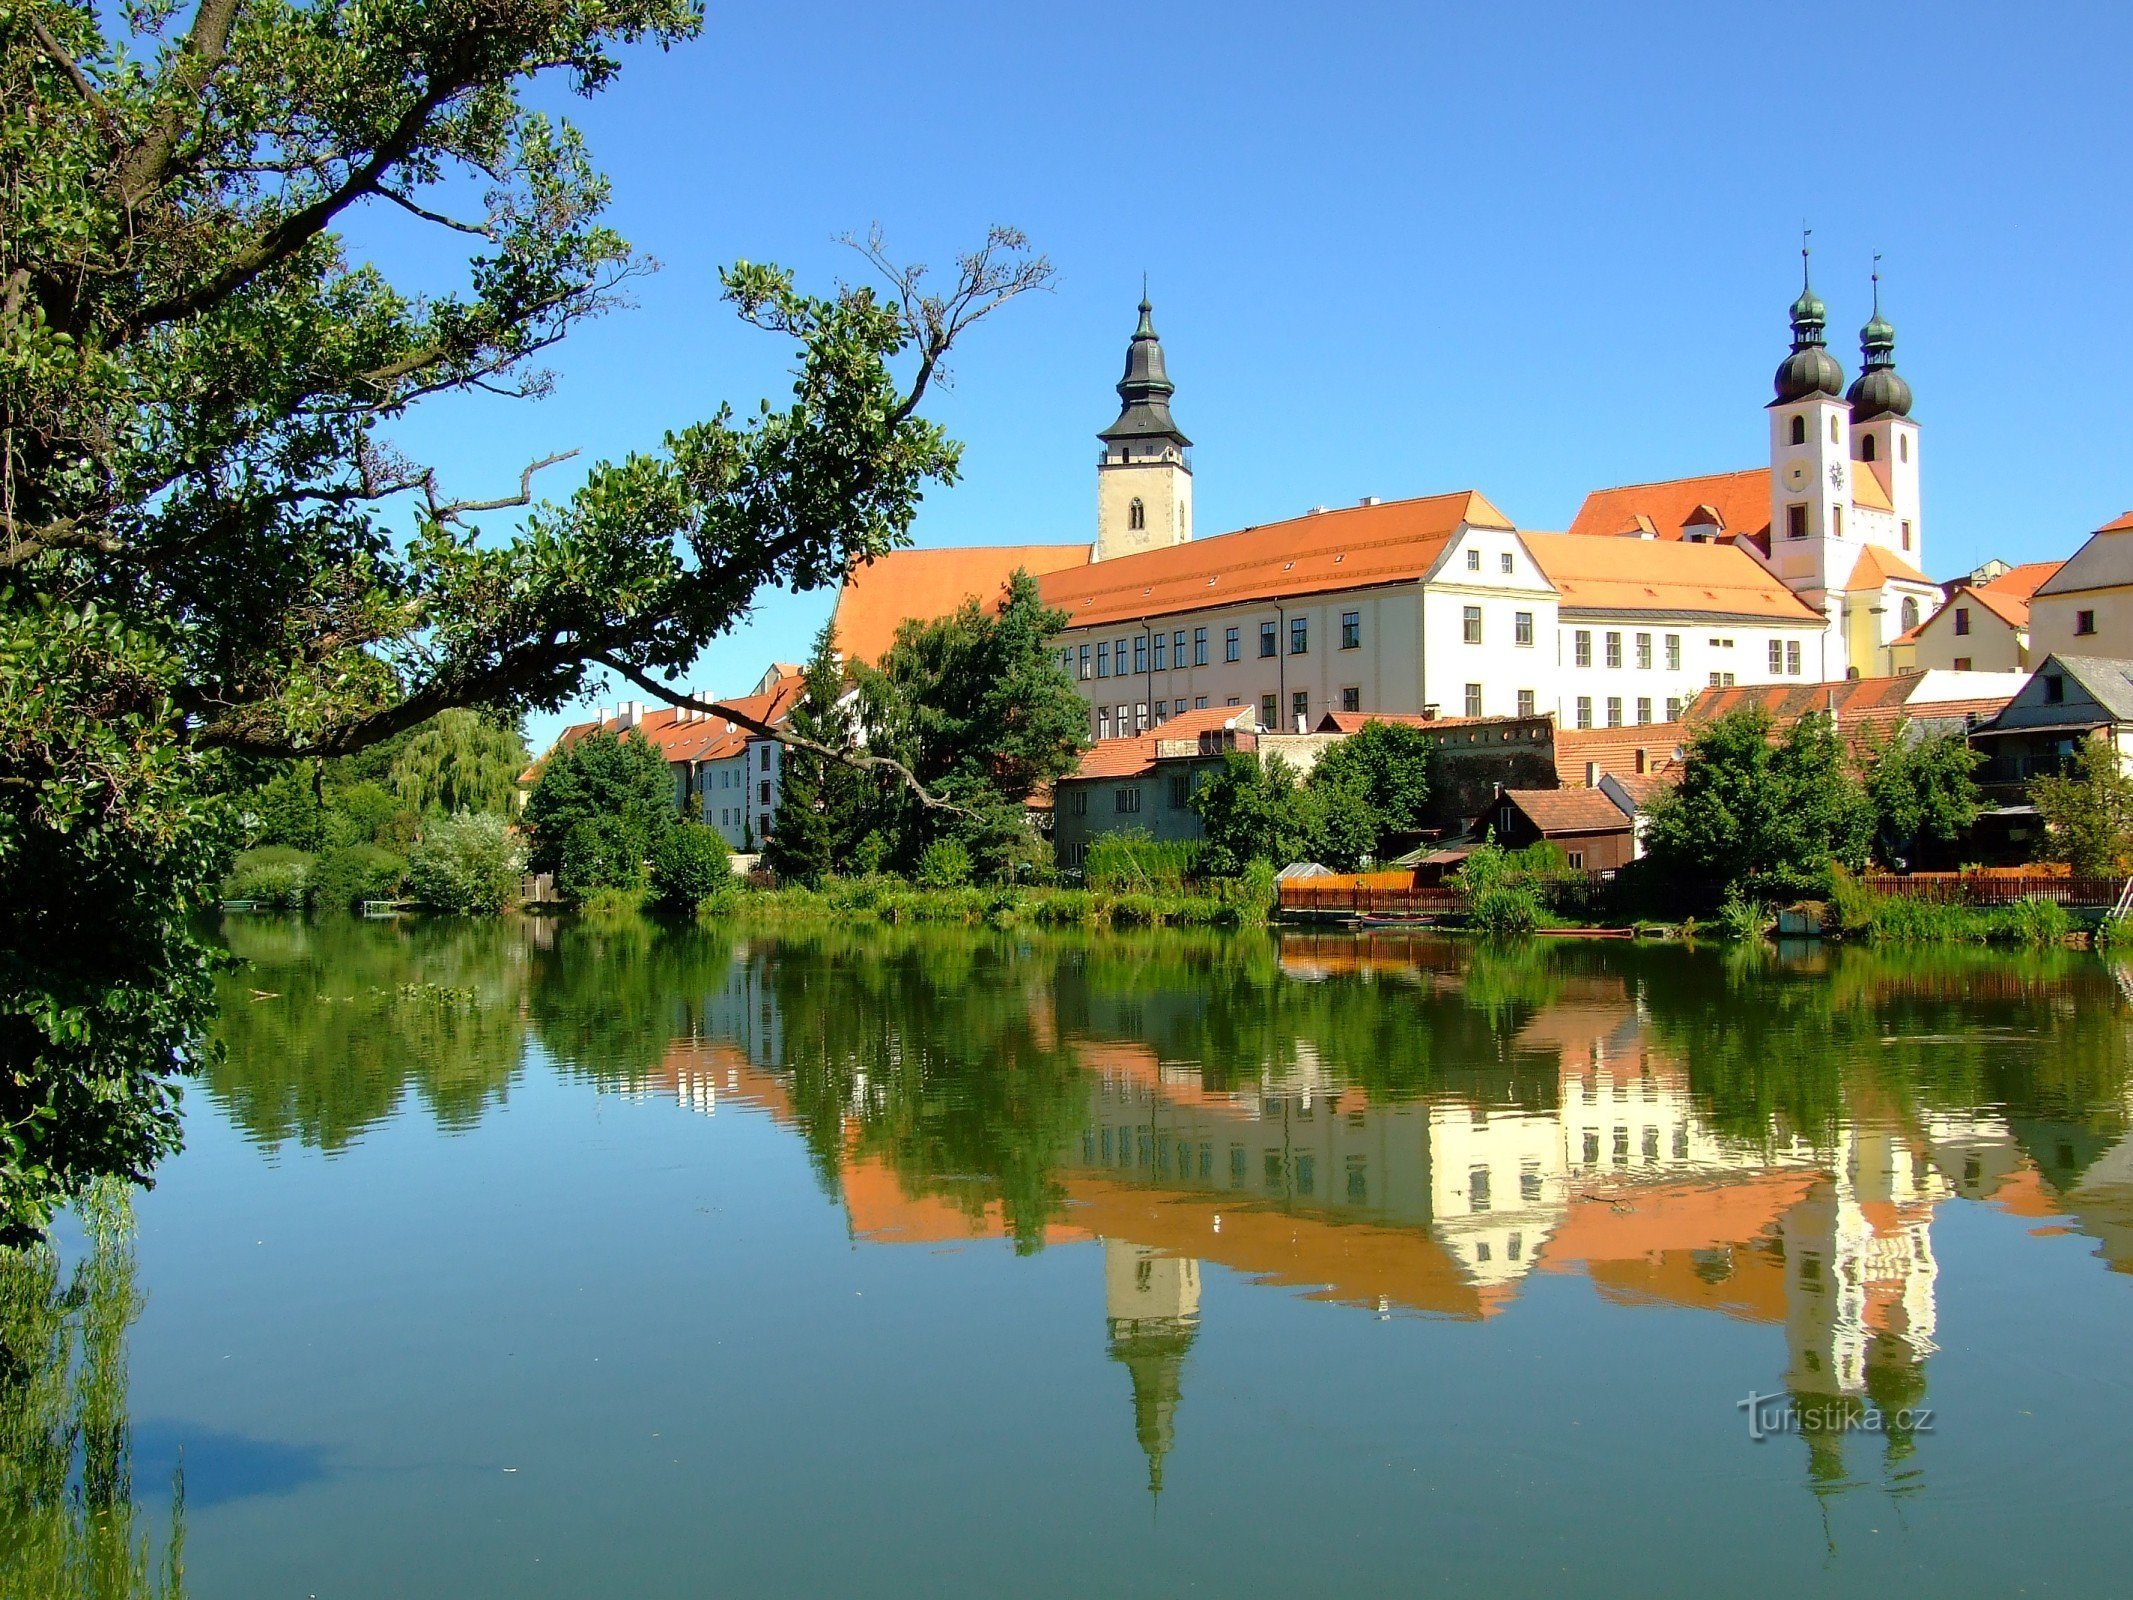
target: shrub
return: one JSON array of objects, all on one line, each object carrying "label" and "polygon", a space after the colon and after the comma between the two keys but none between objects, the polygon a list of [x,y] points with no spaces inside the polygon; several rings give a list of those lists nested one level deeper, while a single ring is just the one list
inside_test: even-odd
[{"label": "shrub", "polygon": [[319,862],[313,880],[313,903],[320,910],[346,910],[368,900],[386,900],[397,896],[408,868],[404,858],[388,850],[367,843],[344,845],[327,853]]},{"label": "shrub", "polygon": [[670,829],[654,846],[650,873],[651,903],[661,911],[692,914],[699,904],[732,882],[729,851],[723,837],[714,829],[697,822],[683,822]]},{"label": "shrub", "polygon": [[1737,885],[1729,888],[1719,908],[1718,923],[1727,937],[1743,941],[1759,940],[1769,928],[1771,918],[1769,910],[1760,902],[1743,895]]},{"label": "shrub", "polygon": [[2006,908],[1993,919],[1987,936],[1996,941],[2023,945],[2035,948],[2046,948],[2064,944],[2072,922],[2064,907],[2045,899],[2028,897]]},{"label": "shrub", "polygon": [[1105,892],[1179,890],[1194,870],[1199,847],[1191,841],[1156,841],[1143,829],[1134,828],[1101,835],[1090,843],[1083,866],[1084,881],[1090,889]]},{"label": "shrub", "polygon": [[914,877],[918,886],[930,889],[958,888],[969,883],[973,864],[969,852],[960,841],[952,839],[941,839],[929,844],[920,857]]},{"label": "shrub", "polygon": [[583,817],[571,825],[560,846],[555,886],[567,900],[581,903],[602,889],[639,889],[646,879],[638,832],[612,817]]},{"label": "shrub", "polygon": [[317,859],[307,852],[285,845],[266,845],[239,853],[221,890],[223,899],[249,901],[278,910],[302,909],[310,898]]},{"label": "shrub", "polygon": [[452,914],[496,914],[514,900],[523,857],[502,818],[489,814],[464,813],[432,824],[410,854],[407,873],[408,886],[414,897],[429,909]]},{"label": "shrub", "polygon": [[1493,936],[1530,934],[1540,925],[1543,910],[1539,894],[1531,885],[1499,879],[1470,892],[1467,915],[1468,924],[1478,931]]}]

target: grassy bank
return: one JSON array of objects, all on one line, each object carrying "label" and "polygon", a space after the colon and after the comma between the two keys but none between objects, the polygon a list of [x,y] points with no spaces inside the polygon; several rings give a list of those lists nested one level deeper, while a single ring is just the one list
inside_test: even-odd
[{"label": "grassy bank", "polygon": [[2062,945],[2075,929],[2075,921],[2064,907],[2043,899],[2026,899],[2002,907],[1979,907],[1908,896],[1877,894],[1843,873],[1834,881],[1828,919],[1842,936],[1886,944],[1976,943],[2038,948]]},{"label": "grassy bank", "polygon": [[832,880],[819,888],[736,889],[707,902],[702,915],[710,918],[768,922],[835,920],[901,924],[1073,927],[1239,927],[1265,924],[1271,911],[1271,897],[1253,884],[1222,884],[1207,892],[1120,892],[1028,886],[922,888],[891,877]]}]

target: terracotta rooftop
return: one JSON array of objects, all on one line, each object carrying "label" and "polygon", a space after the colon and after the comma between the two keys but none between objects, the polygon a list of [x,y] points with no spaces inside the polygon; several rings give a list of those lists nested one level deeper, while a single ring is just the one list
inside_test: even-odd
[{"label": "terracotta rooftop", "polygon": [[1415,581],[1429,573],[1450,537],[1464,524],[1510,530],[1511,522],[1477,491],[1338,509],[1054,572],[1041,581],[1045,601],[1068,612],[1071,626],[1101,625],[1222,605]]},{"label": "terracotta rooftop", "polygon": [[1597,789],[1579,788],[1551,789],[1505,789],[1500,797],[1525,814],[1543,834],[1613,832],[1629,829],[1631,820],[1613,801]]},{"label": "terracotta rooftop", "polygon": [[1683,710],[1682,719],[1692,735],[1714,719],[1748,706],[1759,706],[1770,714],[1775,729],[1782,729],[1810,713],[1832,711],[1840,728],[1888,727],[1904,719],[1989,718],[2007,706],[2009,694],[1913,702],[1925,673],[1824,683],[1753,685],[1700,690]]},{"label": "terracotta rooftop", "polygon": [[1159,743],[1188,740],[1197,741],[1202,734],[1233,728],[1241,734],[1258,734],[1255,708],[1243,706],[1204,707],[1178,714],[1136,736],[1098,740],[1084,752],[1079,767],[1069,778],[1087,780],[1113,779],[1138,775],[1151,769],[1157,759]]},{"label": "terracotta rooftop", "polygon": [[998,546],[896,550],[852,569],[841,587],[834,616],[839,648],[846,657],[874,663],[889,649],[903,620],[929,621],[952,614],[969,598],[996,603],[1015,571],[1023,568],[1040,579],[1053,572],[1089,564],[1090,548],[1087,544]]},{"label": "terracotta rooftop", "polygon": [[[698,716],[673,708],[644,711],[633,724],[630,715],[621,713],[566,726],[549,751],[520,777],[522,783],[533,781],[548,756],[581,740],[597,730],[623,735],[634,727],[671,763],[717,760],[740,754],[756,733],[721,716]],[[775,725],[784,719],[804,688],[804,675],[795,673],[782,677],[772,691],[718,701],[758,720]]]},{"label": "terracotta rooftop", "polygon": [[1754,469],[1597,490],[1587,495],[1567,532],[1582,536],[1600,535],[1680,541],[1695,533],[1728,541],[1743,536],[1762,541],[1768,534],[1771,498],[1769,468]]},{"label": "terracotta rooftop", "polygon": [[1846,586],[1848,590],[1877,589],[1892,580],[1907,581],[1930,587],[1938,587],[1919,570],[1894,552],[1869,544],[1862,549]]},{"label": "terracotta rooftop", "polygon": [[[2042,584],[2049,580],[2064,563],[2055,561],[2044,561],[2021,564],[1978,587],[1979,592],[2019,600],[2026,605]],[[2133,512],[2127,517],[2133,520]]]},{"label": "terracotta rooftop", "polygon": [[2133,510],[2129,510],[2096,531],[2103,533],[2111,533],[2133,531]]},{"label": "terracotta rooftop", "polygon": [[1567,617],[1580,612],[1714,613],[1756,620],[1808,622],[1826,626],[1826,621],[1744,551],[1725,544],[1689,544],[1659,540],[1616,540],[1582,537],[1572,534],[1527,533],[1520,535],[1547,581],[1560,592],[1560,612]]},{"label": "terracotta rooftop", "polygon": [[1323,714],[1313,729],[1317,733],[1354,734],[1368,724],[1377,723],[1434,730],[1451,730],[1540,720],[1535,717],[1497,716],[1470,717],[1460,716],[1430,716],[1396,713],[1330,711]]},{"label": "terracotta rooftop", "polygon": [[1554,752],[1559,783],[1565,788],[1586,788],[1586,766],[1597,763],[1601,772],[1628,775],[1661,770],[1673,764],[1693,736],[1693,730],[1678,721],[1605,728],[1557,730]]}]

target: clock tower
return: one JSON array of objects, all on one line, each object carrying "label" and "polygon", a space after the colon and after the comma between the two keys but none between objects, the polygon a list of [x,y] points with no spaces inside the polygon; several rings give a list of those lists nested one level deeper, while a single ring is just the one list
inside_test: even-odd
[{"label": "clock tower", "polygon": [[1844,374],[1825,344],[1827,310],[1807,278],[1807,251],[1803,248],[1803,289],[1790,310],[1792,350],[1774,375],[1775,398],[1768,407],[1771,430],[1771,511],[1769,563],[1776,575],[1811,605],[1821,606],[1828,591],[1842,587],[1858,557],[1858,530],[1846,527],[1846,514],[1852,498],[1851,406],[1844,396]]}]

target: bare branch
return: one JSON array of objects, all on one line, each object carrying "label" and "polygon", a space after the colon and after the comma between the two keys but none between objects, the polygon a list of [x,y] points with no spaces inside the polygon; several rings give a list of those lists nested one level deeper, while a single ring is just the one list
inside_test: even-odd
[{"label": "bare branch", "polygon": [[426,472],[423,477],[428,510],[433,519],[440,522],[458,522],[463,514],[529,506],[532,502],[532,479],[536,473],[574,457],[581,452],[573,449],[549,455],[531,463],[522,472],[519,489],[516,495],[482,501],[468,500],[441,502],[435,498],[435,472]]},{"label": "bare branch", "polygon": [[473,236],[486,239],[491,237],[491,228],[486,222],[479,225],[467,223],[424,207],[401,191],[381,183],[374,188],[377,194],[424,221]]},{"label": "bare branch", "polygon": [[723,702],[701,700],[670,688],[634,666],[606,653],[591,653],[584,658],[590,663],[602,666],[673,707],[692,710],[725,719],[789,748],[862,770],[889,771],[926,809],[971,816],[970,810],[931,791],[906,765],[889,757],[829,746],[779,728]]}]

